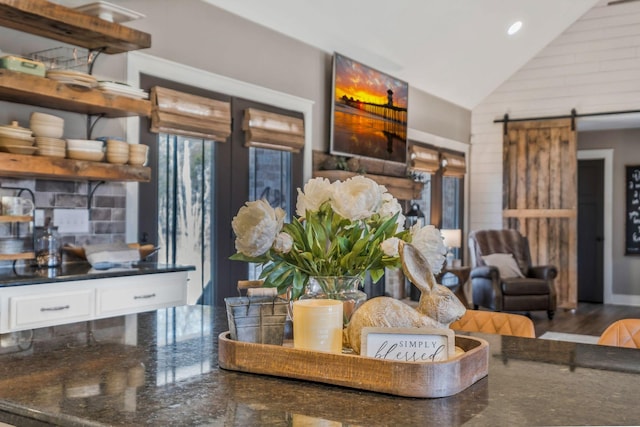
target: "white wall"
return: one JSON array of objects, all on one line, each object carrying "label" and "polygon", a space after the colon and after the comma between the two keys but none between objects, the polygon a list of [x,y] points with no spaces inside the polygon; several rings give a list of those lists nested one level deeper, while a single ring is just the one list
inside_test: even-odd
[{"label": "white wall", "polygon": [[[623,3],[613,6],[607,6],[608,0],[602,0],[497,89],[472,111],[470,169],[470,230],[502,227],[502,124],[492,123],[507,113],[513,118],[567,115],[575,108],[579,114],[640,109],[640,2]],[[640,283],[633,289],[633,294],[640,295]],[[628,259],[632,263],[640,263],[640,259]]]}]

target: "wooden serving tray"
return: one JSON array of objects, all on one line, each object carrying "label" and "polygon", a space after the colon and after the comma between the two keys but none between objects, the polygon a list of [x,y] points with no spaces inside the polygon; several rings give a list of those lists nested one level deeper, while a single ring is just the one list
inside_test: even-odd
[{"label": "wooden serving tray", "polygon": [[450,396],[458,393],[470,386],[488,374],[488,343],[482,339],[466,336],[455,336],[455,345],[465,350],[463,354],[442,362],[421,363],[409,362],[400,362],[364,357],[358,355],[325,353],[296,349],[286,345],[282,346],[259,344],[231,340],[229,332],[220,333],[218,344],[218,361],[221,368],[229,370],[261,374],[312,381],[408,397],[433,398]]}]

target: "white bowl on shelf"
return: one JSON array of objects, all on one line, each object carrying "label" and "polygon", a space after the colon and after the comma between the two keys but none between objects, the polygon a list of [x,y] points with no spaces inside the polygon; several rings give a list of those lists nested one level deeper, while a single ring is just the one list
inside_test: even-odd
[{"label": "white bowl on shelf", "polygon": [[78,11],[90,15],[99,17],[99,18],[109,22],[121,23],[146,17],[145,15],[139,12],[126,8],[125,7],[104,1],[99,1],[97,2],[91,3],[79,6],[75,8]]},{"label": "white bowl on shelf", "polygon": [[133,166],[143,166],[147,163],[148,157],[148,146],[140,144],[130,144],[129,158],[128,163]]},{"label": "white bowl on shelf", "polygon": [[13,154],[32,155],[37,149],[37,147],[30,146],[16,145],[7,145],[0,147],[0,151],[5,151]]},{"label": "white bowl on shelf", "polygon": [[49,124],[62,127],[64,126],[64,119],[57,116],[39,112],[32,112],[30,116],[30,124],[36,123]]},{"label": "white bowl on shelf", "polygon": [[67,139],[67,149],[75,151],[95,151],[104,152],[104,145],[102,141],[96,140],[71,139]]},{"label": "white bowl on shelf", "polygon": [[43,147],[38,147],[38,149],[36,153],[36,155],[40,156],[60,158],[65,158],[66,156],[66,150],[65,148]]},{"label": "white bowl on shelf", "polygon": [[28,147],[33,146],[34,138],[17,138],[4,136],[0,136],[0,147],[12,145],[10,146],[21,146]]},{"label": "white bowl on shelf", "polygon": [[106,155],[106,159],[108,163],[117,164],[126,164],[129,159],[128,153],[123,154],[119,153],[111,153],[107,151]]},{"label": "white bowl on shelf", "polygon": [[80,160],[100,162],[104,159],[105,154],[103,151],[87,150],[81,150],[67,149],[67,158],[76,160]]},{"label": "white bowl on shelf", "polygon": [[64,126],[47,122],[31,122],[30,124],[31,130],[36,137],[62,138],[64,131]]},{"label": "white bowl on shelf", "polygon": [[129,151],[129,145],[127,142],[123,141],[109,139],[106,143],[106,149],[107,153],[118,154],[124,154],[128,155]]}]

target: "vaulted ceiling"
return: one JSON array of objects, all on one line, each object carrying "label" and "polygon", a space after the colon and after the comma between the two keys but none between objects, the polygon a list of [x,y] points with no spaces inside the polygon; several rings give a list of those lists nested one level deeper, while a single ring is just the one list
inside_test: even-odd
[{"label": "vaulted ceiling", "polygon": [[[599,0],[309,0],[202,0],[204,1],[330,53],[337,52],[408,82],[411,86],[471,110],[509,77],[594,5]],[[521,31],[511,36],[507,35],[507,30],[512,23],[519,20],[523,23]]]}]

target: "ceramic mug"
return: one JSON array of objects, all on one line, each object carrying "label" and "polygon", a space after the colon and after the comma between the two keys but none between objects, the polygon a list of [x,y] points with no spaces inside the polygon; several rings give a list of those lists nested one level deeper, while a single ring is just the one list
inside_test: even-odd
[{"label": "ceramic mug", "polygon": [[2,196],[1,202],[2,202],[2,215],[14,216],[31,215],[34,209],[34,205],[32,201],[28,199],[20,197],[6,196]]}]

